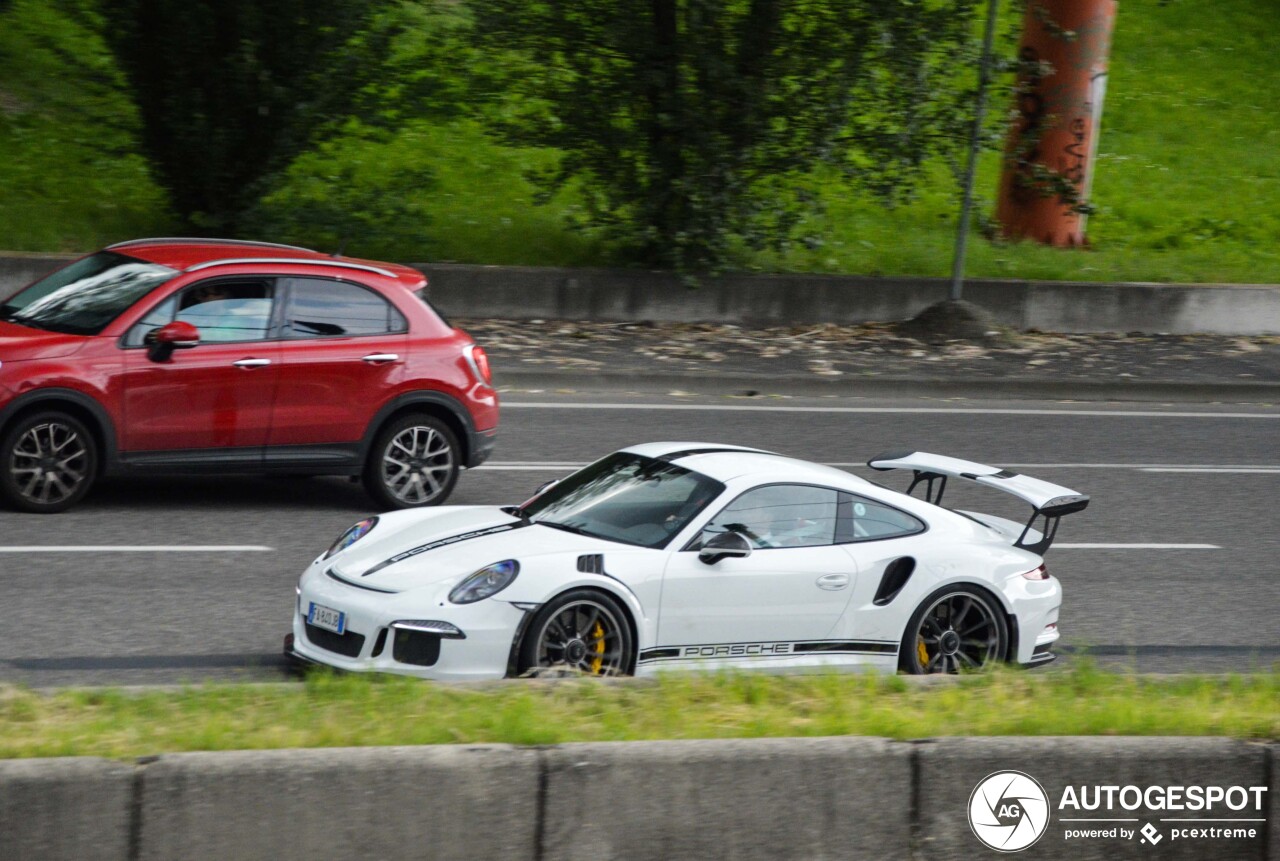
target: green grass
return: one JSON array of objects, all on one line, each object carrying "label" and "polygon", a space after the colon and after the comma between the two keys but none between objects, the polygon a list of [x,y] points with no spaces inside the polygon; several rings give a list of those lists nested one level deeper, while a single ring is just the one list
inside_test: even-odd
[{"label": "green grass", "polygon": [[866,735],[900,739],[954,735],[1215,735],[1260,739],[1280,738],[1280,672],[1224,677],[1145,677],[1104,672],[1082,659],[1069,672],[1027,673],[1011,670],[921,686],[895,676],[857,675],[780,676],[757,674],[670,675],[653,682],[601,683],[593,680],[519,681],[480,687],[442,686],[404,678],[314,675],[303,685],[209,685],[176,691],[71,690],[45,694],[14,688],[0,689],[0,758],[84,755],[128,757],[178,751],[492,742],[524,745],[614,740]]},{"label": "green grass", "polygon": [[[1209,6],[1184,0],[1126,0],[1118,13],[1093,196],[1099,211],[1089,222],[1090,249],[1069,251],[975,239],[966,272],[971,276],[1056,279],[1280,283],[1280,66],[1272,62],[1274,31],[1263,0],[1222,0]],[[615,260],[610,247],[564,225],[579,203],[571,190],[538,207],[524,171],[547,164],[555,153],[506,149],[489,140],[474,120],[418,123],[387,143],[345,139],[299,160],[265,207],[280,239],[329,244],[338,233],[351,233],[351,253],[402,260],[544,265],[600,265]],[[0,178],[0,248],[33,251],[82,250],[134,234],[170,230],[161,195],[137,155],[102,152],[102,115],[131,117],[131,108],[118,92],[79,91],[75,78],[32,40],[51,32],[85,47],[80,53],[101,64],[101,42],[57,20],[39,0],[19,0],[0,19]],[[957,207],[954,181],[940,165],[914,202],[890,211],[834,181],[826,184],[826,212],[807,227],[822,240],[820,247],[743,258],[742,268],[864,274],[947,275]],[[1000,158],[985,158],[977,185],[983,211],[991,212]],[[327,209],[328,217],[295,217],[300,210]],[[389,196],[403,196],[402,206],[379,208]],[[54,89],[77,98],[41,100]],[[1007,110],[1008,97],[998,95],[992,110]]]}]

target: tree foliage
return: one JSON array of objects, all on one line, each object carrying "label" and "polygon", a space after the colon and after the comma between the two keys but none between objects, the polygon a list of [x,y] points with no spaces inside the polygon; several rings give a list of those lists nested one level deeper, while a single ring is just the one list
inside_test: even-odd
[{"label": "tree foliage", "polygon": [[412,20],[398,0],[102,0],[106,39],[129,82],[142,121],[141,147],[179,216],[196,229],[233,232],[270,182],[292,159],[355,116],[367,130],[393,125],[400,117],[438,99],[434,78],[415,67],[412,54],[400,50],[400,42]]},{"label": "tree foliage", "polygon": [[736,242],[754,248],[785,245],[813,203],[815,167],[835,165],[862,186],[892,201],[908,191],[926,160],[962,139],[969,111],[960,107],[969,88],[956,83],[958,69],[972,77],[974,0],[470,0],[481,44],[515,57],[497,126],[508,143],[554,147],[564,154],[557,168],[539,178],[547,191],[577,180],[588,199],[587,225],[605,229],[640,263],[688,270],[717,269],[729,259]]}]

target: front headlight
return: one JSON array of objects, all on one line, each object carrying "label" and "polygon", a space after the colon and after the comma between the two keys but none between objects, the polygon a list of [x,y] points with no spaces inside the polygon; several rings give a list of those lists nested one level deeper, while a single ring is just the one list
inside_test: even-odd
[{"label": "front headlight", "polygon": [[519,573],[520,565],[516,560],[506,560],[485,567],[468,576],[449,593],[449,600],[456,604],[469,604],[490,597],[510,585]]},{"label": "front headlight", "polygon": [[330,547],[323,558],[327,559],[346,549],[366,535],[375,527],[378,521],[378,517],[374,516],[358,522],[342,533]]}]

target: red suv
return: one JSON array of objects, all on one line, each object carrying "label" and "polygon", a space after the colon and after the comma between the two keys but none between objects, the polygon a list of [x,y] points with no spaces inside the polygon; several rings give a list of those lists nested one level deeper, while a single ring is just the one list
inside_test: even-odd
[{"label": "red suv", "polygon": [[498,401],[485,352],[428,304],[424,275],[404,266],[337,257],[291,246],[234,240],[163,238],[125,242],[85,257],[21,290],[0,305],[0,498],[18,510],[60,512],[82,499],[98,476],[166,472],[217,472],[361,475],[372,498],[386,508],[435,505],[449,496],[461,467],[476,467],[491,453],[498,422]]}]

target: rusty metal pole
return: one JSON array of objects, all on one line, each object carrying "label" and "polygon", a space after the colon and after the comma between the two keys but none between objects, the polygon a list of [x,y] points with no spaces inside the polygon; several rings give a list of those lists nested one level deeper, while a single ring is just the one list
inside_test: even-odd
[{"label": "rusty metal pole", "polygon": [[985,111],[987,90],[989,85],[991,60],[998,9],[998,0],[989,0],[988,10],[980,68],[974,120],[971,134],[967,165],[963,186],[963,197],[953,257],[951,285],[949,297],[951,301],[961,300],[964,268],[978,152],[980,148],[981,132]]},{"label": "rusty metal pole", "polygon": [[1085,244],[1086,215],[1078,207],[1088,201],[1105,90],[1111,36],[1118,4],[1116,0],[1028,0],[1019,52],[1021,67],[1018,80],[1017,117],[1009,133],[996,215],[1007,238],[1028,239],[1059,247],[1077,247]]}]

